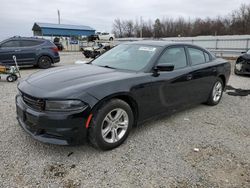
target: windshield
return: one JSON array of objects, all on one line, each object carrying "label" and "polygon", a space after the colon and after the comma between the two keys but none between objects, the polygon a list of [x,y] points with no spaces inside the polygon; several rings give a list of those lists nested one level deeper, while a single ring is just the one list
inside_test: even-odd
[{"label": "windshield", "polygon": [[155,54],[159,47],[145,45],[129,44],[123,44],[117,46],[111,50],[105,53],[98,58],[93,61],[92,60],[92,64],[105,67],[117,69],[122,69],[134,71],[138,71],[144,68],[150,61]]}]

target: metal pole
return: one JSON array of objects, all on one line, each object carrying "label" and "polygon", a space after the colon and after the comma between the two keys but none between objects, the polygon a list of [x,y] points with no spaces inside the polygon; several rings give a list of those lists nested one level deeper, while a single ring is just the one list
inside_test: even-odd
[{"label": "metal pole", "polygon": [[141,28],[140,33],[140,38],[142,38],[142,31],[143,27],[142,22],[142,15],[140,18],[140,23],[141,27],[140,30]]},{"label": "metal pole", "polygon": [[246,41],[246,51],[247,51],[249,47],[249,43],[250,39],[248,38]]},{"label": "metal pole", "polygon": [[59,9],[57,10],[58,14],[58,24],[60,24],[60,10]]}]

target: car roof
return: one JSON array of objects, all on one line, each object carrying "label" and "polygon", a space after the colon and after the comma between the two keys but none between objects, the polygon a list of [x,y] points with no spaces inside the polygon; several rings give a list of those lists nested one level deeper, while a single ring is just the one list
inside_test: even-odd
[{"label": "car roof", "polygon": [[191,46],[203,49],[205,49],[199,46],[188,43],[178,42],[165,41],[149,40],[143,40],[141,41],[128,42],[127,44],[133,44],[146,45],[157,46],[161,47],[165,47],[173,45],[184,45]]},{"label": "car roof", "polygon": [[11,37],[3,41],[13,40],[17,39],[18,40],[33,40],[44,41],[48,41],[46,39],[34,37],[28,37],[14,36],[15,37]]}]

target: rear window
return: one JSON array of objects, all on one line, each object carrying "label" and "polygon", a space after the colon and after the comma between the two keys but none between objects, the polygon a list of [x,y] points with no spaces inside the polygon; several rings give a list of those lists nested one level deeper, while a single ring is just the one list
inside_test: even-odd
[{"label": "rear window", "polygon": [[203,51],[195,48],[188,47],[188,50],[189,52],[192,65],[196,65],[205,63],[206,61],[205,56]]},{"label": "rear window", "polygon": [[43,41],[31,40],[21,40],[23,41],[19,41],[21,42],[21,46],[24,47],[28,47],[35,46],[39,45],[43,43]]}]

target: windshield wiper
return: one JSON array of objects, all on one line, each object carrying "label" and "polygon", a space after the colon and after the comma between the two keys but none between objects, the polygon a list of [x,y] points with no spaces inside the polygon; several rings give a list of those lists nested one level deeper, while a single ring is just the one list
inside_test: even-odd
[{"label": "windshield wiper", "polygon": [[108,66],[109,65],[104,65],[106,66],[99,66],[102,67],[113,69],[117,69],[116,68]]}]

